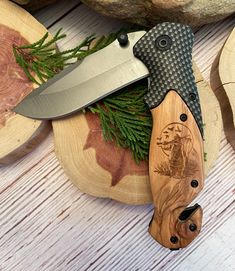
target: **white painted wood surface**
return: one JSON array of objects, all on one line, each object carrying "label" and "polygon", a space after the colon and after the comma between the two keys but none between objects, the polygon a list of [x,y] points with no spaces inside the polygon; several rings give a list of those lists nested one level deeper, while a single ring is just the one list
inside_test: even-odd
[{"label": "white painted wood surface", "polygon": [[[59,271],[101,270],[178,270],[182,271],[193,270],[220,271],[235,270],[235,207],[234,203],[235,185],[235,153],[223,135],[221,141],[221,148],[220,155],[212,171],[206,180],[204,190],[196,200],[204,209],[203,230],[195,242],[184,250],[173,252],[163,248],[153,241],[147,232],[148,224],[152,215],[152,206],[129,206],[107,199],[94,198],[81,192],[68,181],[55,156],[53,145],[53,136],[51,135],[31,154],[12,165],[0,169],[0,270],[5,271],[36,270]],[[71,48],[89,34],[94,33],[100,34],[119,28],[121,23],[96,14],[76,0],[70,1],[61,1],[57,4],[46,8],[36,13],[36,17],[47,26],[53,34],[62,26],[69,38],[59,44],[62,49]],[[235,23],[235,18],[230,17],[224,21],[202,27],[197,30],[194,51],[194,58],[208,81],[212,62]]]}]

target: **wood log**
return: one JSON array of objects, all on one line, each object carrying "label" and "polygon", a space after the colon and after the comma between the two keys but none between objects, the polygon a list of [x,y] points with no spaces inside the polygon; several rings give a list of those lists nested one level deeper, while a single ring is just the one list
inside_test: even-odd
[{"label": "wood log", "polygon": [[15,2],[20,5],[21,5],[26,9],[30,11],[34,11],[42,8],[46,6],[54,3],[59,0],[12,0]]},{"label": "wood log", "polygon": [[[129,151],[119,148],[112,143],[104,141],[99,121],[97,117],[90,113],[85,114],[81,113],[63,119],[52,121],[56,154],[69,179],[83,191],[94,196],[112,198],[119,201],[130,204],[145,204],[152,202],[148,173],[148,166],[147,162],[142,162],[138,167],[134,162]],[[203,79],[201,73],[194,64],[194,71],[200,98],[203,115],[205,139],[204,150],[206,153],[205,172],[207,175],[218,155],[222,125],[221,114],[218,102],[212,91],[208,85]]]},{"label": "wood log", "polygon": [[32,43],[38,40],[44,35],[47,30],[33,17],[26,11],[10,1],[2,0],[0,2],[0,40],[1,44],[0,61],[0,81],[1,79],[0,93],[0,165],[5,165],[13,162],[31,151],[43,140],[50,130],[49,122],[45,121],[39,121],[26,118],[12,112],[12,108],[23,99],[26,95],[32,91],[35,86],[30,82],[19,65],[16,62],[13,54],[12,47],[14,45],[22,45],[26,43]]},{"label": "wood log", "polygon": [[220,51],[212,66],[211,73],[211,80],[210,78],[212,88],[220,104],[221,109],[225,135],[228,140],[235,150],[235,60],[235,27],[225,43],[223,47]]},{"label": "wood log", "polygon": [[127,0],[123,1],[111,0],[81,0],[82,2],[103,15],[128,21],[129,22],[146,26],[151,27],[155,26],[159,22],[168,22],[172,21],[190,25],[193,26],[199,26],[220,20],[234,13],[235,9],[235,4],[234,0],[217,0],[209,1],[187,0],[150,0],[146,1],[140,0]]}]

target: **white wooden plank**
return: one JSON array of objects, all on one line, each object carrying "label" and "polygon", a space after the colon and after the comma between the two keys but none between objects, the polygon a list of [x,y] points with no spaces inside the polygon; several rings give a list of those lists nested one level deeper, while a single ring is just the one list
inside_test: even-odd
[{"label": "white wooden plank", "polygon": [[[147,227],[152,215],[152,206],[128,206],[111,200],[95,198],[82,193],[70,183],[60,166],[53,151],[52,134],[47,140],[32,153],[11,166],[0,169],[0,270],[48,270],[72,271],[84,270],[195,270],[199,261],[201,270],[220,270],[224,259],[225,267],[229,270],[233,269],[234,241],[234,230],[229,229],[230,223],[234,223],[234,188],[235,154],[231,147],[223,137],[221,144],[220,157],[206,181],[205,189],[196,200],[204,207],[204,224],[202,232],[192,245],[182,251],[172,252],[159,246],[147,233]],[[53,32],[57,31],[62,25],[69,38],[60,44],[62,49],[70,48],[78,43],[86,36],[94,32],[99,35],[119,28],[122,23],[96,14],[83,5],[77,7],[49,29]],[[211,63],[234,22],[233,17],[220,23],[203,27],[196,34],[196,43],[194,54],[198,64],[204,71],[204,75],[208,78]],[[218,256],[214,250],[215,242],[225,247]]]},{"label": "white wooden plank", "polygon": [[212,24],[207,25],[203,27],[196,33],[195,38],[196,38],[193,53],[194,58],[205,78],[205,79],[209,81],[211,66],[216,56],[222,47],[225,41],[229,34],[232,30],[235,24],[235,17],[230,17],[229,19]]},{"label": "white wooden plank", "polygon": [[92,34],[99,36],[115,31],[126,25],[124,22],[104,17],[96,13],[85,5],[79,6],[70,13],[68,17],[67,15],[49,29],[52,34],[57,32],[59,28],[63,28],[63,31],[67,34],[67,38],[59,43],[60,48],[64,50],[71,48],[77,45],[86,37]]},{"label": "white wooden plank", "polygon": [[[175,259],[174,265],[172,261],[169,271],[174,270],[190,270],[195,271],[204,270],[208,271],[217,270],[223,270],[230,271],[235,270],[235,253],[234,240],[235,228],[231,225],[234,225],[235,221],[235,215],[229,217],[220,228],[209,236],[207,238],[201,246],[197,248],[193,251],[184,259]],[[228,209],[234,214],[234,206],[232,206]]]},{"label": "white wooden plank", "polygon": [[4,193],[8,193],[7,190],[9,188],[19,181],[20,177],[24,175],[40,161],[50,153],[54,150],[52,134],[51,132],[50,134],[45,141],[44,141],[38,146],[36,150],[29,154],[25,157],[23,159],[19,160],[12,165],[0,168],[0,180],[1,178],[0,187],[0,194],[2,197]]},{"label": "white wooden plank", "polygon": [[38,11],[33,13],[33,14],[37,19],[40,22],[48,28],[49,28],[57,21],[61,18],[65,16],[74,9],[78,6],[80,5],[80,0],[72,0],[68,1],[60,0],[61,1],[56,1],[56,3],[46,7]]}]

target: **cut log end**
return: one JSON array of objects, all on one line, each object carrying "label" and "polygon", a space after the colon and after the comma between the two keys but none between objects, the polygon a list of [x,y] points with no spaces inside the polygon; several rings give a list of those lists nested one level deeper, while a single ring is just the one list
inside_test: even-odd
[{"label": "cut log end", "polygon": [[235,150],[235,61],[234,63],[235,55],[235,27],[230,35],[222,49],[220,51],[212,66],[210,79],[212,88],[220,104],[222,114],[224,130],[226,137]]},{"label": "cut log end", "polygon": [[[125,150],[120,150],[112,144],[104,141],[98,121],[97,117],[91,114],[87,116],[81,113],[64,119],[53,121],[53,126],[56,154],[61,164],[70,180],[83,191],[94,196],[112,198],[119,201],[130,204],[143,204],[150,203],[152,200],[148,174],[148,167],[145,162],[139,166],[135,165],[131,157],[130,152],[128,155]],[[207,174],[213,165],[218,155],[221,135],[222,123],[220,109],[218,102],[213,92],[208,85],[203,79],[201,74],[196,65],[193,66],[200,97],[203,115],[205,140],[204,148],[207,158],[205,164],[205,173]]]},{"label": "cut log end", "polygon": [[5,126],[6,120],[14,114],[12,110],[23,98],[33,90],[33,84],[27,77],[25,73],[21,67],[17,64],[13,52],[13,46],[20,46],[25,45],[30,43],[24,38],[23,38],[19,32],[4,25],[0,25],[0,41],[1,45],[0,58],[0,82],[1,80],[0,89],[0,127],[2,128]]},{"label": "cut log end", "polygon": [[0,90],[0,165],[6,165],[15,161],[31,151],[45,138],[49,131],[50,123],[43,121],[37,121],[20,116],[14,113],[12,110],[21,100],[33,90],[34,86],[32,82],[28,79],[23,70],[16,62],[13,52],[13,46],[19,46],[32,43],[40,39],[47,30],[32,16],[24,10],[12,2],[4,0],[0,2],[0,41],[1,45],[0,58],[0,82],[1,80]]}]

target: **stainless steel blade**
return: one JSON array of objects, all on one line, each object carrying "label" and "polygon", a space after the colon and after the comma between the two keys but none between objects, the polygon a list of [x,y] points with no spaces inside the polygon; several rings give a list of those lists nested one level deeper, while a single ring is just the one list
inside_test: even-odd
[{"label": "stainless steel blade", "polygon": [[63,71],[35,90],[29,95],[19,104],[13,109],[17,113],[29,117],[37,119],[54,119],[69,115],[101,99],[125,86],[137,81],[149,75],[149,73],[146,67],[141,61],[134,57],[132,49],[135,44],[145,33],[145,31],[133,32],[128,34],[129,40],[129,44],[122,48],[117,40],[103,49],[87,57],[80,63],[71,66]]}]

